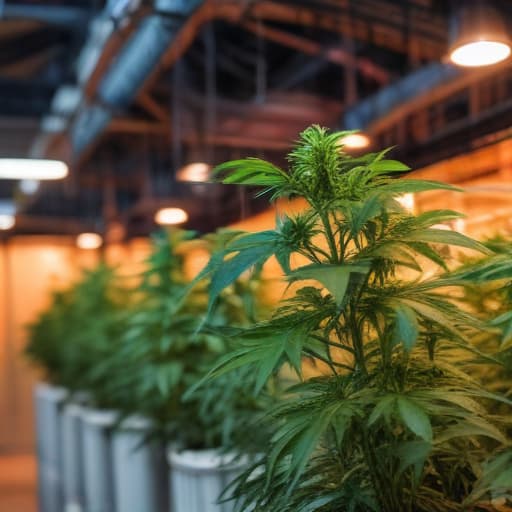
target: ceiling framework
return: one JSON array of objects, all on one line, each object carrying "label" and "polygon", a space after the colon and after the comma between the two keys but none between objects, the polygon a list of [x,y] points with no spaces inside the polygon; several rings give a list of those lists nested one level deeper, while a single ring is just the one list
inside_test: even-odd
[{"label": "ceiling framework", "polygon": [[[378,93],[395,88],[399,99],[365,125],[379,146],[399,145],[398,155],[416,167],[509,137],[506,119],[512,114],[508,99],[512,90],[505,67],[489,73],[460,74],[436,85],[428,94],[400,97],[399,85],[406,77],[444,59],[448,38],[449,3],[436,0],[194,0],[179,22],[151,10],[149,1],[121,23],[113,24],[105,2],[38,2],[51,8],[44,15],[41,9],[30,10],[24,2],[11,1],[10,19],[0,22],[0,48],[16,46],[16,51],[0,53],[0,92],[7,91],[0,101],[0,114],[40,118],[44,115],[61,116],[51,108],[51,97],[60,83],[70,83],[80,91],[81,102],[62,121],[63,128],[53,131],[41,130],[30,154],[64,159],[73,163],[72,176],[66,183],[45,185],[35,197],[25,199],[23,230],[30,233],[30,217],[52,218],[60,215],[108,231],[109,223],[122,223],[128,236],[150,231],[155,208],[172,202],[191,212],[191,227],[207,231],[259,210],[264,203],[251,201],[250,194],[227,192],[217,185],[186,186],[175,181],[175,171],[190,161],[206,161],[211,164],[247,155],[266,157],[280,164],[299,132],[312,122],[339,129],[345,114],[367,102],[377,102]],[[148,41],[148,50],[136,47],[143,28],[153,22],[162,30],[163,41]],[[27,103],[15,90],[33,87],[22,96],[35,99]],[[24,17],[14,11],[24,6]],[[131,59],[137,49],[142,59]],[[76,133],[85,139],[76,145]],[[28,45],[16,44],[23,36]],[[33,231],[43,230],[41,222]]]}]

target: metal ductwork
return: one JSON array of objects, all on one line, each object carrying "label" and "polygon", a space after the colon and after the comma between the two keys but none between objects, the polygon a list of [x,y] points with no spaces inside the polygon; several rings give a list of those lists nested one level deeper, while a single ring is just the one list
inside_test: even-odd
[{"label": "metal ductwork", "polygon": [[50,24],[54,25],[73,26],[84,26],[88,21],[91,15],[91,10],[78,7],[39,5],[13,4],[0,2],[0,18],[5,19],[28,19]]},{"label": "metal ductwork", "polygon": [[367,130],[376,121],[387,116],[396,109],[431,91],[438,86],[458,78],[461,74],[460,70],[449,64],[435,63],[420,69],[384,88],[374,95],[360,102],[345,112],[342,123],[343,129],[356,130]]},{"label": "metal ductwork", "polygon": [[127,108],[134,100],[149,76],[157,67],[164,53],[172,43],[187,19],[200,5],[205,0],[155,0],[153,12],[144,18],[127,42],[104,76],[98,88],[95,103],[83,107],[77,116],[71,128],[71,141],[75,157],[84,152],[101,134],[106,128],[112,119],[114,114]]}]

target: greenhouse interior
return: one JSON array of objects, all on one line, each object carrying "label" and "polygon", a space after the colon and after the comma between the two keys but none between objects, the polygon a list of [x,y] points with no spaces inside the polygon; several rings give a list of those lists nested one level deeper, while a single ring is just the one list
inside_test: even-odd
[{"label": "greenhouse interior", "polygon": [[0,512],[512,512],[512,2],[505,0],[0,0]]}]

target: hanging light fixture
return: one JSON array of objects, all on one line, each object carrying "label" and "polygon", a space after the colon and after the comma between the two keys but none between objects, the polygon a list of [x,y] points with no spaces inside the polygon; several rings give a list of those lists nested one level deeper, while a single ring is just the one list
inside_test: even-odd
[{"label": "hanging light fixture", "polygon": [[452,18],[451,31],[450,59],[454,64],[465,67],[480,67],[495,64],[508,58],[511,52],[512,43],[507,28],[505,15],[498,10],[497,6],[488,0],[465,0],[457,9]]},{"label": "hanging light fixture", "polygon": [[22,180],[26,179],[35,180],[56,180],[65,178],[68,173],[68,167],[64,162],[55,160],[26,159],[0,158],[0,179],[5,179]]},{"label": "hanging light fixture", "polygon": [[92,250],[97,249],[102,246],[103,241],[102,236],[98,234],[93,232],[85,232],[78,235],[76,239],[76,244],[78,248],[86,250]]},{"label": "hanging light fixture", "polygon": [[167,208],[163,208],[158,211],[155,216],[155,221],[157,224],[167,226],[172,225],[176,225],[184,223],[188,220],[188,216],[187,212],[180,208],[172,207]]},{"label": "hanging light fixture", "polygon": [[212,167],[208,164],[204,162],[195,162],[186,165],[179,169],[176,174],[176,178],[178,181],[195,182],[205,182],[209,179]]},{"label": "hanging light fixture", "polygon": [[369,136],[361,132],[352,133],[340,139],[340,144],[344,147],[350,149],[362,149],[366,148],[371,145],[371,140]]}]

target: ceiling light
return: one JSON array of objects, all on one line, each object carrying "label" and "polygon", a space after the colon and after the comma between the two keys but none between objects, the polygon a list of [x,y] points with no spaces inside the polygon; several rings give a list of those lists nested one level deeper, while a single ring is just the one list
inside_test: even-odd
[{"label": "ceiling light", "polygon": [[103,241],[102,237],[98,233],[87,232],[86,233],[82,233],[77,236],[76,240],[76,244],[78,248],[88,250],[98,249],[102,245]]},{"label": "ceiling light", "polygon": [[508,58],[511,52],[511,41],[507,29],[504,15],[497,10],[495,6],[480,0],[472,0],[464,3],[456,12],[452,19],[451,35],[450,58],[454,64],[466,67],[480,67],[495,64]]},{"label": "ceiling light", "polygon": [[38,180],[29,179],[25,179],[20,181],[19,186],[20,189],[23,194],[29,195],[33,195],[38,190],[40,183]]},{"label": "ceiling light", "polygon": [[205,182],[209,179],[211,170],[211,166],[204,162],[195,162],[186,165],[177,171],[176,178],[178,181],[199,182]]},{"label": "ceiling light", "polygon": [[8,179],[21,180],[25,179],[40,180],[55,180],[65,178],[68,173],[68,167],[64,162],[55,160],[23,159],[0,158],[0,179]]},{"label": "ceiling light", "polygon": [[452,62],[460,66],[471,67],[480,67],[498,63],[508,58],[511,52],[511,48],[508,44],[496,41],[488,41],[482,40],[465,44],[453,50],[450,56]]},{"label": "ceiling light", "polygon": [[0,214],[0,230],[8,230],[15,226],[15,217],[14,215],[6,214]]},{"label": "ceiling light", "polygon": [[368,147],[371,143],[369,136],[363,133],[352,133],[340,139],[340,144],[346,148],[353,149],[362,149]]},{"label": "ceiling light", "polygon": [[160,225],[175,225],[184,223],[188,220],[188,216],[187,212],[180,208],[171,207],[169,208],[163,208],[158,211],[155,216],[155,222]]}]

